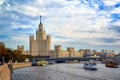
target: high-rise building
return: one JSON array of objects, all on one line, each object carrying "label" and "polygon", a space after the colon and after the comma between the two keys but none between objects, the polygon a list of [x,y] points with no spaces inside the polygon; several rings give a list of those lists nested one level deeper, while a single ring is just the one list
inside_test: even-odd
[{"label": "high-rise building", "polygon": [[38,26],[38,30],[36,32],[36,38],[35,40],[33,35],[30,35],[30,39],[29,37],[30,41],[29,39],[30,43],[30,54],[33,56],[38,56],[45,57],[49,57],[50,55],[49,54],[51,47],[51,36],[50,35],[46,35],[46,33],[44,29],[43,30],[43,25],[41,21],[41,15],[40,18],[40,22]]}]

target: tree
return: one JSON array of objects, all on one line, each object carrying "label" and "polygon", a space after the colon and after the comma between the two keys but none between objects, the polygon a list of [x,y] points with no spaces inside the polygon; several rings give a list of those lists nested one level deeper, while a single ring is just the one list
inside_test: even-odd
[{"label": "tree", "polygon": [[14,59],[15,59],[19,62],[24,62],[26,58],[27,57],[22,54],[20,53],[23,53],[19,50],[13,50]]},{"label": "tree", "polygon": [[7,49],[6,51],[5,44],[2,42],[0,42],[0,59],[3,55],[4,57],[7,53]]},{"label": "tree", "polygon": [[2,42],[0,42],[0,61],[2,61],[2,57],[4,57],[5,62],[9,62],[9,60],[12,60],[13,62],[17,61],[20,62],[24,62],[27,57],[30,58],[30,56],[26,56],[20,53],[23,53],[19,50],[14,50],[10,48],[6,48],[4,43]]},{"label": "tree", "polygon": [[8,52],[6,56],[7,61],[6,59],[7,63],[9,60],[12,60],[12,62],[16,62],[14,61],[20,62],[24,62],[26,58],[27,57],[20,53],[22,52],[19,50],[14,50],[8,49]]}]

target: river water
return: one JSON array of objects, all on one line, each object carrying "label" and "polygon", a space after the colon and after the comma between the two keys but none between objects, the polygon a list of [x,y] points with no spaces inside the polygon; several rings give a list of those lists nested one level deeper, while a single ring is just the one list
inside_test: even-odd
[{"label": "river water", "polygon": [[98,70],[96,71],[84,70],[83,68],[83,64],[81,63],[65,63],[61,64],[48,65],[44,66],[34,66],[18,69],[14,70],[12,76],[12,80],[120,80],[120,68],[108,68],[104,66],[106,65],[102,64],[97,64],[98,68]]}]

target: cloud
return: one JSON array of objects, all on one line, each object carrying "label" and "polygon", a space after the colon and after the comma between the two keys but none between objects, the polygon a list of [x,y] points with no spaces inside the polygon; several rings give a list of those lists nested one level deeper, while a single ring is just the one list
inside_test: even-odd
[{"label": "cloud", "polygon": [[116,5],[115,4],[120,2],[119,0],[104,0],[104,4],[108,6],[112,5]]},{"label": "cloud", "polygon": [[116,39],[108,38],[101,38],[101,40],[105,42],[110,43],[118,42],[120,39]]},{"label": "cloud", "polygon": [[119,35],[120,31],[120,26],[113,26],[109,28],[109,29],[114,31],[118,33]]},{"label": "cloud", "polygon": [[111,14],[112,22],[115,22],[120,20],[120,14]]},{"label": "cloud", "polygon": [[110,13],[114,13],[119,14],[120,12],[119,8],[120,9],[120,7],[118,8],[114,8],[114,10]]},{"label": "cloud", "polygon": [[0,4],[1,6],[4,2],[4,0],[0,0]]},{"label": "cloud", "polygon": [[25,30],[30,28],[33,29],[34,27],[30,25],[26,25],[18,23],[15,22],[14,24],[14,22],[10,24],[13,26],[10,28],[15,29],[20,29],[24,30],[25,28]]},{"label": "cloud", "polygon": [[26,15],[34,17],[35,16],[39,15],[39,9],[35,7],[27,5],[23,5],[19,6],[16,5],[15,7],[14,5],[12,10],[14,11],[18,11],[16,12],[22,13]]},{"label": "cloud", "polygon": [[120,26],[120,20],[113,23],[115,24],[112,25],[119,26]]},{"label": "cloud", "polygon": [[29,41],[28,36],[22,35],[16,36],[18,35],[14,36],[10,36],[10,37],[6,39],[6,38],[3,40],[1,41],[4,41],[6,45],[6,47],[11,48],[17,49],[17,46],[20,45],[24,45],[26,50],[27,48],[28,50],[29,45]]},{"label": "cloud", "polygon": [[[16,44],[20,42],[26,44],[20,40],[25,40],[26,43],[29,39],[30,38],[28,38],[30,34],[35,34],[36,29],[38,29],[39,19],[39,15],[42,15],[42,22],[45,29],[48,35],[49,33],[52,37],[52,42],[53,44],[58,43],[65,43],[62,45],[67,44],[75,45],[80,43],[80,44],[84,43],[86,46],[89,45],[112,45],[112,44],[116,45],[120,44],[119,39],[119,35],[120,29],[119,31],[120,21],[119,16],[120,12],[119,8],[120,2],[119,0],[42,0],[26,1],[22,0],[18,1],[2,0],[0,2],[0,11],[1,9],[0,16],[0,38],[7,38],[9,35],[10,40],[16,42]],[[19,36],[21,37],[16,37]]]}]

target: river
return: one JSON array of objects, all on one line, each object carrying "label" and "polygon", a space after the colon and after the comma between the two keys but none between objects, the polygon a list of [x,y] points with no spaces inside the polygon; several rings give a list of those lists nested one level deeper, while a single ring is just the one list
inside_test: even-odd
[{"label": "river", "polygon": [[102,64],[97,64],[98,68],[98,70],[96,71],[84,70],[83,68],[83,64],[81,63],[64,63],[60,64],[49,65],[43,66],[34,66],[18,69],[14,70],[12,76],[12,80],[120,80],[120,68],[108,68],[104,66],[106,65]]}]

